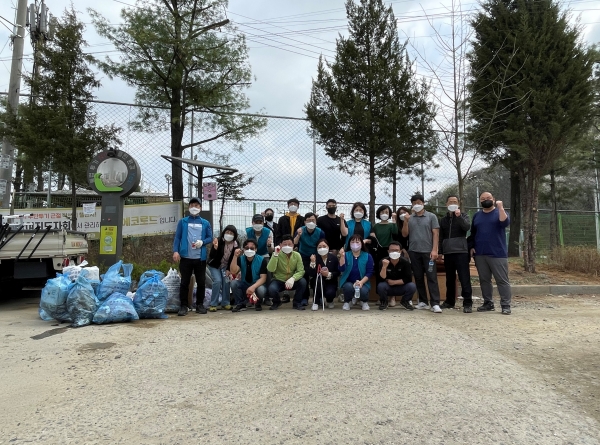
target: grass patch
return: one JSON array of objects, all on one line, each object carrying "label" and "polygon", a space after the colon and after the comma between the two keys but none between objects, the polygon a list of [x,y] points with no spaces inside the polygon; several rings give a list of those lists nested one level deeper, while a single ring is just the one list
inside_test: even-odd
[{"label": "grass patch", "polygon": [[600,254],[596,247],[580,246],[569,246],[555,249],[548,254],[548,264],[559,268],[565,271],[575,271],[598,276],[600,271]]}]

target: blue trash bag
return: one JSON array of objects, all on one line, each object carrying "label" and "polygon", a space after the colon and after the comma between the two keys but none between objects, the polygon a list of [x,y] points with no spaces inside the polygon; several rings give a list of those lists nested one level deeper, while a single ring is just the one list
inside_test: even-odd
[{"label": "blue trash bag", "polygon": [[118,293],[114,293],[101,303],[93,318],[93,323],[99,324],[123,322],[127,322],[140,319],[136,311],[132,300],[124,294]]},{"label": "blue trash bag", "polygon": [[[97,297],[100,302],[102,302],[115,292],[125,294],[127,293],[131,286],[131,273],[133,269],[133,264],[124,264],[121,260],[108,269],[108,271],[103,276],[103,278],[97,291]],[[121,267],[123,270],[123,274],[120,273]]]},{"label": "blue trash bag", "polygon": [[88,280],[85,278],[85,274],[80,274],[73,285],[67,298],[67,307],[72,320],[71,327],[78,327],[85,326],[90,324],[96,311],[98,305],[98,301],[95,295],[92,287]]},{"label": "blue trash bag", "polygon": [[40,304],[40,308],[50,317],[60,322],[71,322],[72,320],[67,308],[67,298],[72,285],[69,279],[61,274],[57,274],[57,277],[52,279],[47,280],[46,284],[42,290]]},{"label": "blue trash bag", "polygon": [[46,311],[41,307],[39,307],[38,311],[40,318],[44,321],[51,321],[55,319],[49,315],[48,315]]},{"label": "blue trash bag", "polygon": [[140,318],[140,319],[149,318],[168,318],[165,312],[168,298],[168,291],[165,285],[164,285],[157,274],[146,281],[142,286],[138,287],[133,300],[134,306]]},{"label": "blue trash bag", "polygon": [[101,281],[99,280],[88,280],[94,291],[94,293],[97,297],[99,288]]},{"label": "blue trash bag", "polygon": [[156,270],[148,270],[141,275],[138,284],[138,288],[142,286],[146,281],[156,275],[158,275],[160,280],[161,280],[165,277],[164,273]]}]

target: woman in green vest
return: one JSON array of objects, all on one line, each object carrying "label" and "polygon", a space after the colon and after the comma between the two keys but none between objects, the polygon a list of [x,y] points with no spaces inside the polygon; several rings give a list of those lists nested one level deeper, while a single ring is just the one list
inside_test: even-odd
[{"label": "woman in green vest", "polygon": [[372,257],[366,250],[362,235],[357,234],[350,237],[349,241],[350,251],[346,252],[342,248],[340,251],[339,270],[341,273],[340,284],[344,297],[344,301],[343,310],[350,310],[350,301],[354,304],[359,300],[362,302],[362,310],[370,310],[368,302],[370,287],[370,279],[374,272],[374,262]]}]

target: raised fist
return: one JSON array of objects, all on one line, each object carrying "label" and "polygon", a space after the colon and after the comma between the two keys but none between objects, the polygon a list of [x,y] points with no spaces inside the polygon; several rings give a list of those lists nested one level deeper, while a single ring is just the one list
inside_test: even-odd
[{"label": "raised fist", "polygon": [[297,231],[298,236],[301,236],[303,232],[302,228],[299,228]]},{"label": "raised fist", "polygon": [[314,254],[310,256],[310,261],[311,263],[315,263],[316,261],[316,257]]},{"label": "raised fist", "polygon": [[387,259],[383,259],[382,262],[383,267],[387,268],[387,267],[390,263],[390,261],[386,258]]},{"label": "raised fist", "polygon": [[496,201],[496,206],[500,209],[504,208],[503,207],[503,202],[501,201]]},{"label": "raised fist", "polygon": [[242,254],[242,250],[238,248],[238,250],[237,248],[234,252],[234,256],[238,257]]},{"label": "raised fist", "polygon": [[218,239],[216,236],[213,240],[213,248],[218,249]]}]

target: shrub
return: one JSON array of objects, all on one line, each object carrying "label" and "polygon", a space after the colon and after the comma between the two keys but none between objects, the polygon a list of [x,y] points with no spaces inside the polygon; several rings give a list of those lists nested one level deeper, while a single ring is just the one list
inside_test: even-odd
[{"label": "shrub", "polygon": [[557,248],[552,251],[549,256],[549,264],[559,267],[563,270],[580,272],[589,274],[598,275],[600,271],[600,254],[595,247],[583,246],[570,246]]}]

